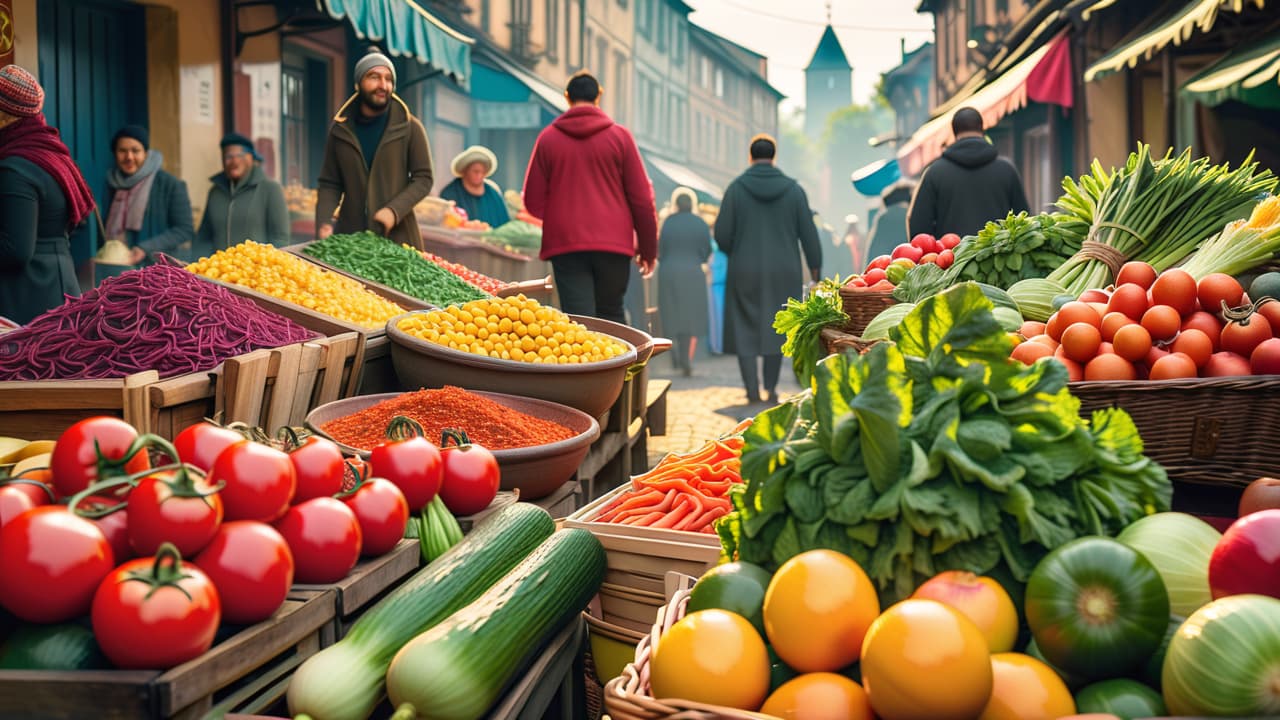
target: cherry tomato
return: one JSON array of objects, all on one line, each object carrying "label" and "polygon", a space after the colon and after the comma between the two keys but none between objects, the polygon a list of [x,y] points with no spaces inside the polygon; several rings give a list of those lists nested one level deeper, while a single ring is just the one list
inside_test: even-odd
[{"label": "cherry tomato", "polygon": [[201,478],[197,479],[186,469],[178,471],[167,471],[150,475],[142,479],[129,495],[127,528],[130,545],[138,556],[153,556],[165,542],[172,543],[182,555],[190,557],[202,550],[216,534],[224,513],[223,503],[217,492]]},{"label": "cherry tomato", "polygon": [[192,465],[207,473],[212,467],[218,455],[231,446],[245,440],[245,437],[236,431],[206,422],[202,422],[190,426],[180,432],[173,442],[181,461]]},{"label": "cherry tomato", "polygon": [[104,654],[119,668],[164,670],[200,656],[212,646],[221,616],[220,599],[212,581],[200,568],[190,564],[183,564],[176,549],[166,544],[155,557],[140,558],[126,562],[102,580],[93,597],[91,618],[95,637]]},{"label": "cherry tomato", "polygon": [[344,577],[355,565],[360,555],[362,544],[361,528],[353,511],[344,503],[333,498],[314,498],[289,508],[284,516],[273,525],[286,540],[294,558],[296,580],[301,583],[319,584],[336,582]]},{"label": "cherry tomato", "polygon": [[458,441],[459,445],[455,447],[446,446],[442,452],[443,468],[443,479],[440,492],[443,502],[453,514],[461,516],[471,515],[485,509],[494,499],[500,487],[500,470],[496,458],[487,448],[469,442],[465,434],[446,431],[446,438]]},{"label": "cherry tomato", "polygon": [[337,445],[328,439],[312,435],[299,447],[288,454],[293,465],[297,481],[297,488],[292,502],[295,504],[316,497],[331,497],[341,492],[345,472],[344,459],[341,451]]},{"label": "cherry tomato", "polygon": [[82,500],[77,507],[77,511],[101,530],[111,547],[114,561],[117,565],[136,556],[129,542],[128,533],[128,519],[127,506],[108,512],[109,509],[120,505],[123,499],[104,495],[91,495]]},{"label": "cherry tomato", "polygon": [[102,532],[91,522],[70,512],[64,506],[44,505],[27,511],[0,528],[0,604],[22,620],[39,623],[62,622],[87,613],[98,585],[114,566],[112,551]]},{"label": "cherry tomato", "polygon": [[288,508],[296,490],[296,474],[288,455],[277,449],[256,442],[242,441],[226,450],[218,456],[207,478],[209,484],[216,487],[219,482],[225,483],[219,492],[225,511],[224,520],[255,520],[271,522],[281,517]]},{"label": "cherry tomato", "polygon": [[293,582],[294,572],[293,556],[284,537],[270,525],[255,521],[230,521],[222,524],[211,542],[194,559],[195,565],[205,572],[213,582],[221,600],[223,617],[226,622],[236,624],[252,624],[267,619],[282,605]]},{"label": "cherry tomato", "polygon": [[399,488],[389,481],[381,478],[372,478],[365,481],[354,493],[341,499],[354,513],[361,528],[362,540],[362,554],[367,557],[379,556],[385,554],[395,547],[404,535],[409,516],[408,504]]},{"label": "cherry tomato", "polygon": [[4,526],[25,512],[39,506],[37,502],[32,499],[32,495],[22,490],[17,483],[7,483],[0,486],[0,527]]},{"label": "cherry tomato", "polygon": [[142,471],[151,466],[146,450],[140,450],[128,460],[122,463],[122,459],[138,436],[137,430],[121,419],[105,416],[99,416],[82,420],[70,426],[58,439],[51,454],[50,468],[54,485],[60,496],[69,497],[85,489],[99,480]]},{"label": "cherry tomato", "polygon": [[388,432],[390,440],[371,451],[369,463],[371,474],[391,481],[403,492],[411,512],[418,512],[434,499],[440,490],[442,479],[442,464],[440,452],[436,445],[421,436],[421,426],[405,417],[402,423],[399,418],[393,420]]}]

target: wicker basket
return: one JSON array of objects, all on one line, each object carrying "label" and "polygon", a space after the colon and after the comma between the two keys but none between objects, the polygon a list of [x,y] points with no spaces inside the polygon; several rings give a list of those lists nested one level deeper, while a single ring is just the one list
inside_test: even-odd
[{"label": "wicker basket", "polygon": [[859,354],[863,353],[875,344],[881,341],[880,339],[865,339],[849,332],[848,326],[843,327],[829,326],[821,331],[820,336],[828,354],[835,354],[848,350],[852,350]]},{"label": "wicker basket", "polygon": [[1070,390],[1081,402],[1081,414],[1087,418],[1092,411],[1112,406],[1123,408],[1131,415],[1142,437],[1146,455],[1165,467],[1171,480],[1220,486],[1224,484],[1241,488],[1259,477],[1275,474],[1280,464],[1280,446],[1276,445],[1270,432],[1280,421],[1280,376],[1245,376],[1238,377],[1141,381],[1095,381],[1070,383]]},{"label": "wicker basket", "polygon": [[641,639],[637,646],[635,662],[626,666],[621,675],[609,681],[604,688],[604,702],[606,713],[614,720],[772,720],[772,716],[677,699],[655,699],[649,695],[649,665],[652,647],[668,629],[684,616],[694,578],[684,576],[685,582],[672,594],[668,604],[660,608],[650,634]]},{"label": "wicker basket", "polygon": [[847,287],[843,287],[838,291],[842,301],[842,307],[849,320],[846,326],[846,332],[856,335],[861,334],[872,320],[884,310],[897,302],[893,297],[891,292],[860,291]]}]

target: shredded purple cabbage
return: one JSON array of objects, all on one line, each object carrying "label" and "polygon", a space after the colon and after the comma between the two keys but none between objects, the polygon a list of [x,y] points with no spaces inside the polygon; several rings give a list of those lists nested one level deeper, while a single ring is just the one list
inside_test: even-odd
[{"label": "shredded purple cabbage", "polygon": [[140,371],[155,369],[163,377],[210,370],[228,358],[259,349],[279,347],[315,338],[318,334],[180,268],[154,264],[104,281],[99,287],[35,318],[29,325],[0,336],[0,381],[119,378]]}]

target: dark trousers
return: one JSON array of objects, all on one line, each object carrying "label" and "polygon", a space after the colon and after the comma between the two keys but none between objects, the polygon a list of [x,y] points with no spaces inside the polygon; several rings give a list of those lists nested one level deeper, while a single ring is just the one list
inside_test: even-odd
[{"label": "dark trousers", "polygon": [[560,300],[561,308],[565,313],[599,318],[625,324],[624,298],[628,284],[632,258],[621,254],[595,251],[562,254],[551,258],[554,280]]},{"label": "dark trousers", "polygon": [[672,338],[672,346],[671,351],[674,365],[676,369],[683,370],[687,373],[692,371],[692,363],[695,350],[695,336],[687,333],[678,333]]},{"label": "dark trousers", "polygon": [[748,400],[753,401],[759,400],[759,376],[757,372],[757,357],[763,357],[763,381],[764,388],[768,394],[775,395],[782,363],[782,354],[771,354],[762,356],[738,355],[738,361]]}]

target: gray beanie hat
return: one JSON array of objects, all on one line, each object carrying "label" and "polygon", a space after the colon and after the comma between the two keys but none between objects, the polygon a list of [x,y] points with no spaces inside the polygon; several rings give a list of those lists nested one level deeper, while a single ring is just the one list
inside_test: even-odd
[{"label": "gray beanie hat", "polygon": [[396,71],[394,65],[389,57],[385,55],[376,47],[371,47],[367,53],[356,63],[354,72],[357,85],[369,71],[376,67],[386,67],[390,70],[393,83],[396,83]]}]

